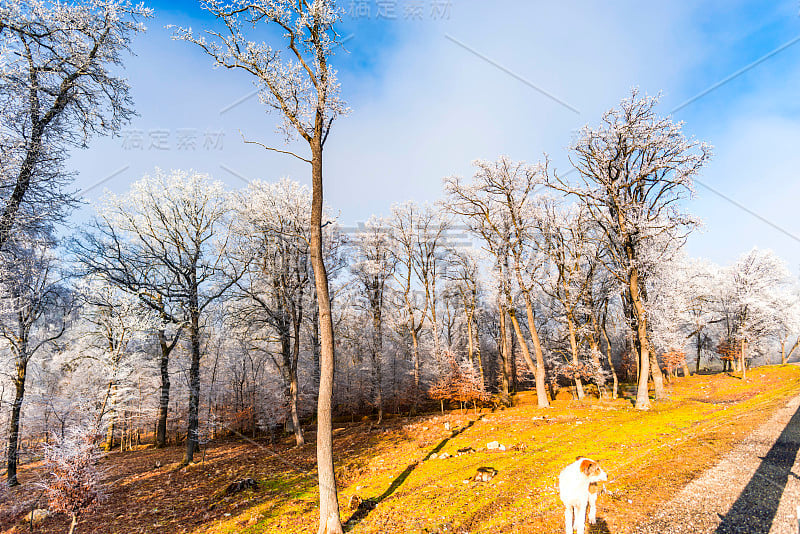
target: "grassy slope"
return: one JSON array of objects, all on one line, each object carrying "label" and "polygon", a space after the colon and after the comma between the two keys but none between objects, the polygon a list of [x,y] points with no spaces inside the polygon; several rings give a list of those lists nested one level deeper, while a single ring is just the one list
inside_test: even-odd
[{"label": "grassy slope", "polygon": [[[792,366],[753,369],[746,382],[728,375],[698,376],[677,380],[670,388],[670,400],[656,404],[649,413],[636,412],[627,400],[583,402],[557,401],[552,409],[538,410],[533,393],[518,394],[516,407],[479,418],[472,414],[452,414],[424,418],[389,433],[371,432],[363,437],[370,445],[359,452],[339,450],[340,502],[345,519],[352,514],[347,505],[352,494],[379,502],[378,506],[349,527],[359,533],[412,532],[560,532],[563,517],[557,494],[556,479],[559,470],[580,454],[601,460],[612,482],[606,486],[610,493],[602,497],[598,515],[602,519],[592,532],[624,532],[725,451],[790,397],[800,392],[800,368]],[[244,531],[250,533],[311,532],[315,517],[313,480],[303,478],[286,487],[281,480],[268,480],[267,485],[284,485],[283,498],[252,507],[246,513],[203,531],[209,534]],[[491,484],[463,483],[481,466],[492,466],[500,472]],[[433,452],[455,454],[457,449],[470,446],[478,452],[442,460],[423,460]],[[509,449],[503,452],[486,450],[486,443],[497,440]],[[453,430],[444,430],[446,420]]]},{"label": "grassy slope", "polygon": [[[357,514],[346,528],[353,533],[432,532],[561,532],[563,518],[555,484],[558,471],[580,454],[601,460],[611,480],[599,502],[598,523],[591,532],[621,534],[644,517],[791,397],[800,393],[800,367],[792,366],[752,369],[747,381],[727,375],[698,376],[677,380],[670,388],[670,400],[655,404],[650,413],[635,412],[629,400],[574,402],[560,399],[549,410],[536,409],[534,393],[518,394],[513,408],[481,415],[456,413],[391,420],[380,427],[363,422],[334,430],[342,515],[346,520],[355,514],[347,505],[353,495],[379,502],[373,511]],[[252,443],[218,443],[210,448],[204,463],[178,471],[172,469],[180,459],[179,449],[150,450],[110,455],[106,461],[114,480],[108,501],[79,525],[78,533],[185,532],[195,534],[316,532],[316,497],[313,443],[297,450],[286,443],[273,447]],[[223,492],[228,483],[250,475],[261,481],[260,489],[226,497]],[[492,466],[500,472],[491,483],[463,483],[481,466]],[[478,452],[446,459],[427,459],[433,452],[453,454],[460,448],[472,447]],[[50,519],[39,532],[64,532],[66,518]],[[496,440],[508,447],[506,451],[486,451],[486,443]],[[35,478],[36,465],[23,469],[23,480]],[[158,459],[165,467],[152,467]]]}]

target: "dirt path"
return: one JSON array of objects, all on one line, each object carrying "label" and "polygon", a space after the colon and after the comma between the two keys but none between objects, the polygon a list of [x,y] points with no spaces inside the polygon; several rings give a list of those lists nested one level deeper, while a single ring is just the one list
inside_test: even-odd
[{"label": "dirt path", "polygon": [[631,531],[638,534],[798,534],[797,508],[800,504],[800,459],[797,454],[800,447],[800,396],[791,400],[765,423],[712,467],[682,490],[645,524]]}]

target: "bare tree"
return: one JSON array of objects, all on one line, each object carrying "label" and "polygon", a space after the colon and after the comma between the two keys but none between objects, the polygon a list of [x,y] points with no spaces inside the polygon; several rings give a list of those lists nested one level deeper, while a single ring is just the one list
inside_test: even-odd
[{"label": "bare tree", "polygon": [[[240,69],[252,75],[261,90],[262,102],[279,112],[284,118],[283,129],[289,138],[298,135],[310,146],[310,158],[301,156],[293,152],[263,145],[267,149],[291,155],[311,165],[312,196],[310,222],[310,254],[315,280],[321,347],[318,411],[317,453],[320,496],[320,534],[340,533],[342,529],[339,511],[332,452],[332,407],[334,359],[334,335],[328,277],[323,254],[322,219],[323,215],[323,149],[335,118],[348,111],[339,96],[339,85],[329,61],[340,41],[335,26],[342,14],[333,0],[254,0],[236,0],[228,4],[215,0],[206,0],[201,5],[224,25],[221,30],[206,30],[204,35],[197,35],[190,29],[177,29],[176,38],[197,44],[215,60],[215,65],[230,69]],[[283,43],[288,49],[290,58],[286,59],[280,49],[250,40],[244,34],[246,28],[254,28],[259,23],[282,32]]]},{"label": "bare tree", "polygon": [[256,341],[270,341],[270,333],[274,332],[280,345],[279,358],[272,358],[283,379],[289,402],[293,428],[298,447],[305,443],[298,410],[299,388],[298,369],[301,341],[301,328],[304,318],[307,291],[311,290],[309,276],[309,228],[306,208],[310,198],[309,189],[287,179],[275,184],[253,181],[239,197],[235,230],[237,246],[231,248],[242,252],[234,254],[234,261],[242,265],[233,272],[237,280],[234,296],[236,321],[255,335]]},{"label": "bare tree", "polygon": [[78,288],[82,303],[83,329],[88,346],[79,359],[92,361],[93,366],[102,369],[107,385],[96,420],[96,433],[107,421],[105,449],[110,450],[115,446],[115,439],[125,406],[130,401],[132,394],[131,379],[138,362],[131,361],[136,352],[134,339],[157,326],[158,319],[136,296],[126,292],[102,278],[91,275],[81,280]]},{"label": "bare tree", "polygon": [[373,376],[373,386],[375,390],[375,400],[378,410],[378,424],[382,421],[384,408],[382,363],[383,353],[383,315],[385,304],[385,294],[394,271],[396,261],[391,249],[392,245],[390,230],[385,220],[372,217],[354,237],[355,262],[351,269],[366,303],[366,308],[371,320],[371,338],[370,353]]},{"label": "bare tree", "polygon": [[467,359],[470,363],[477,366],[481,387],[485,387],[485,377],[480,348],[480,338],[478,334],[478,312],[480,288],[479,283],[479,261],[474,251],[452,249],[448,255],[448,265],[444,277],[450,281],[450,290],[457,295],[464,313],[464,322],[466,329]]},{"label": "bare tree", "polygon": [[[598,224],[603,240],[605,266],[625,287],[630,304],[631,322],[639,357],[639,378],[636,409],[649,409],[648,380],[652,363],[645,298],[647,273],[659,260],[657,247],[649,247],[647,242],[657,237],[665,237],[662,242],[671,247],[678,246],[695,223],[692,219],[679,211],[678,203],[692,191],[692,180],[710,156],[710,148],[705,144],[685,138],[681,131],[681,124],[656,115],[657,98],[641,96],[635,88],[630,97],[623,100],[618,108],[612,109],[603,115],[603,124],[595,129],[586,125],[572,148],[571,162],[579,172],[583,184],[575,186],[558,177],[550,182],[553,187],[574,196],[579,203]],[[657,399],[663,396],[660,371],[654,375]]]},{"label": "bare tree", "polygon": [[[168,174],[159,171],[152,177],[146,177],[133,184],[129,193],[122,196],[108,195],[100,212],[100,224],[110,233],[115,234],[130,252],[125,256],[137,258],[140,275],[137,284],[138,294],[161,295],[178,306],[190,342],[191,364],[189,374],[189,403],[186,448],[183,464],[190,464],[198,447],[198,415],[200,391],[201,317],[205,310],[234,283],[236,277],[223,278],[223,265],[229,234],[227,219],[230,208],[226,193],[221,183],[212,181],[205,175],[173,171]],[[115,246],[113,241],[105,244],[112,250]]]},{"label": "bare tree", "polygon": [[[463,218],[472,232],[482,239],[488,252],[495,257],[498,272],[500,292],[504,297],[500,318],[501,330],[501,344],[505,349],[507,365],[511,360],[510,343],[506,340],[505,327],[505,313],[509,315],[514,332],[519,343],[526,363],[530,369],[535,374],[538,406],[545,407],[549,405],[546,392],[544,358],[535,320],[532,291],[542,263],[537,245],[539,241],[535,235],[537,228],[533,208],[533,194],[536,187],[542,184],[547,173],[546,165],[530,165],[520,162],[516,163],[502,155],[496,162],[477,160],[473,163],[476,169],[472,183],[466,183],[459,177],[450,177],[445,180],[445,190],[449,197],[447,209]],[[531,357],[528,343],[523,334],[512,298],[512,277],[517,283],[523,298],[536,362]]]},{"label": "bare tree", "polygon": [[73,240],[72,249],[79,262],[78,270],[85,276],[98,277],[117,287],[139,297],[143,305],[155,312],[159,318],[154,332],[159,348],[160,393],[156,429],[156,447],[166,446],[166,437],[171,384],[169,372],[170,356],[180,340],[187,318],[181,305],[181,297],[175,294],[169,270],[158,264],[149,263],[142,254],[138,243],[131,241],[126,233],[113,226],[113,220],[101,215],[91,222],[79,238]]},{"label": "bare tree", "polygon": [[15,393],[11,409],[8,436],[7,461],[7,482],[10,487],[18,484],[17,475],[19,429],[29,363],[38,350],[57,339],[64,333],[68,311],[69,298],[66,289],[59,284],[54,257],[47,243],[33,242],[21,244],[16,239],[12,246],[7,246],[3,254],[4,269],[0,275],[0,333],[13,354],[15,371],[12,377]]},{"label": "bare tree", "polygon": [[394,276],[399,290],[403,312],[400,322],[406,327],[412,342],[412,350],[414,385],[418,393],[421,386],[422,363],[421,354],[421,335],[427,322],[430,326],[434,359],[439,356],[440,344],[437,311],[437,279],[442,275],[445,238],[445,234],[449,226],[447,220],[439,216],[430,205],[419,206],[412,202],[393,206],[389,223],[394,244],[392,250],[395,265]]},{"label": "bare tree", "polygon": [[151,16],[150,10],[126,1],[100,0],[89,3],[64,3],[35,0],[4,2],[0,7],[0,37],[3,47],[3,65],[0,69],[0,146],[3,156],[0,166],[0,188],[4,197],[0,209],[0,250],[5,246],[22,215],[26,228],[57,219],[74,199],[63,187],[67,181],[63,166],[67,148],[85,146],[91,135],[115,133],[134,114],[127,82],[111,71],[122,64],[122,53],[130,50],[131,35],[145,30],[139,20]]},{"label": "bare tree", "polygon": [[[582,319],[592,315],[585,305],[594,283],[594,273],[597,268],[595,250],[590,240],[591,225],[584,215],[575,208],[563,208],[552,202],[542,202],[540,212],[540,225],[543,237],[543,250],[547,256],[551,267],[550,275],[541,286],[558,304],[558,314],[566,325],[572,363],[577,366],[580,358],[582,338],[594,339],[582,330],[588,330],[589,324],[582,324]],[[578,399],[583,399],[584,393],[581,378],[576,374],[575,381]]]},{"label": "bare tree", "polygon": [[755,355],[764,353],[768,350],[766,343],[773,339],[780,339],[782,317],[785,312],[783,304],[786,286],[790,283],[791,276],[784,262],[772,252],[754,249],[740,257],[732,266],[724,270],[717,289],[721,308],[727,328],[726,342],[737,346],[733,353],[738,357],[737,367],[742,374],[742,379],[746,378],[748,361]]}]

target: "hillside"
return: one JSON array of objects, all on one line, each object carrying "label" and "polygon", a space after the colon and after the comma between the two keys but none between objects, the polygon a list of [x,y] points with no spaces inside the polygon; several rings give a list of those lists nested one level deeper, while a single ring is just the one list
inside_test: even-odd
[{"label": "hillside", "polygon": [[[577,402],[557,399],[551,409],[539,410],[530,391],[517,394],[513,408],[491,412],[430,414],[412,418],[394,417],[379,426],[370,421],[336,426],[335,439],[342,517],[349,520],[346,528],[353,533],[421,532],[561,532],[562,513],[555,484],[558,471],[580,454],[601,460],[610,480],[598,506],[598,523],[590,532],[623,533],[649,515],[653,510],[800,390],[800,368],[792,365],[755,368],[745,381],[727,374],[703,375],[677,379],[669,388],[670,398],[646,413],[634,411],[630,399]],[[176,448],[109,454],[103,461],[109,486],[107,499],[92,516],[83,518],[75,532],[86,533],[297,533],[314,532],[316,522],[313,432],[307,445],[295,450],[289,440],[276,445],[244,440],[211,443],[202,461],[183,470],[176,470],[182,451]],[[22,486],[13,490],[18,502],[39,495],[35,480],[43,475],[36,463],[21,469]],[[228,484],[247,477],[258,479],[259,488],[225,496]],[[69,521],[64,517],[50,517],[36,532],[49,533],[66,532]],[[496,468],[498,475],[488,484],[468,481],[481,465]],[[20,524],[22,509],[16,518],[2,517],[4,533],[29,531]],[[487,444],[497,440],[506,450],[487,450]],[[355,495],[364,501],[357,510],[351,510]],[[458,450],[469,447],[476,452],[458,455]]]}]

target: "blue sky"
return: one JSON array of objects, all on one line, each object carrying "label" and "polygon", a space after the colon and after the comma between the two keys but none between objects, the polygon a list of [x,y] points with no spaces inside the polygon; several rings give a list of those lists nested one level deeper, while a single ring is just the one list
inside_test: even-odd
[{"label": "blue sky", "polygon": [[[800,242],[735,205],[739,203],[790,234],[800,236],[797,205],[800,193],[800,42],[785,46],[800,36],[800,4],[795,0],[783,2],[574,2],[430,0],[346,1],[340,4],[348,13],[340,31],[349,40],[336,58],[344,95],[353,112],[335,125],[326,149],[326,200],[347,226],[388,211],[393,202],[438,200],[444,175],[471,173],[470,160],[507,154],[516,159],[536,161],[546,152],[559,170],[568,170],[567,148],[580,126],[598,122],[603,111],[617,104],[635,86],[650,94],[662,92],[661,111],[665,114],[769,54],[773,55],[673,113],[674,118],[685,122],[685,133],[714,145],[714,158],[699,177],[702,182],[735,202],[728,201],[698,184],[696,198],[685,206],[704,221],[704,229],[689,239],[689,253],[726,264],[754,246],[774,249],[796,273],[800,271]],[[284,144],[276,129],[280,119],[260,106],[247,75],[213,69],[210,59],[188,43],[172,41],[165,25],[174,24],[200,29],[209,22],[196,2],[150,2],[156,14],[134,45],[135,55],[125,65],[139,116],[116,138],[93,139],[88,149],[74,152],[70,163],[88,202],[98,199],[105,188],[119,193],[154,167],[196,169],[239,189],[249,179],[275,180],[285,176],[307,183],[309,170],[300,162],[241,142],[240,131],[249,138],[277,146]],[[394,6],[394,20],[378,17],[381,6]],[[75,214],[76,222],[85,219],[90,209]]]}]

